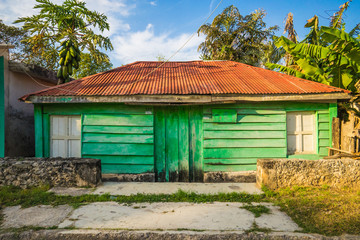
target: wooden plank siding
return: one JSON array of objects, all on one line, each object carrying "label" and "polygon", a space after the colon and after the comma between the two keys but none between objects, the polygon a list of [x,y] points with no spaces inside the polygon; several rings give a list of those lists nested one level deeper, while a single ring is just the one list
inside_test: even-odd
[{"label": "wooden plank siding", "polygon": [[[208,106],[204,108],[204,164],[203,168],[205,172],[214,171],[237,171],[256,170],[256,158],[294,158],[317,159],[322,156],[326,156],[329,143],[330,130],[329,113],[329,103],[298,103],[284,102],[272,103],[268,103],[251,103]],[[299,155],[287,156],[287,149],[286,120],[286,113],[293,111],[314,111],[317,123],[315,132],[316,146],[316,154]],[[216,122],[212,116],[212,110],[215,109],[236,109],[237,115],[237,119],[236,123],[222,123]]]},{"label": "wooden plank siding", "polygon": [[[145,128],[153,128],[153,115],[147,115],[143,114],[85,114],[83,118],[82,141],[82,153],[83,157],[101,158],[102,162],[102,173],[131,173],[154,172],[154,138],[153,131],[140,132]],[[134,132],[125,131],[123,132],[109,133],[107,127],[119,127],[127,131],[127,127],[131,127]],[[103,132],[102,126],[106,128]],[[91,126],[96,126],[96,128],[91,128]]]},{"label": "wooden plank siding", "polygon": [[5,81],[5,75],[4,56],[0,56],[0,157],[4,157],[5,153],[5,85],[4,87]]},{"label": "wooden plank siding", "polygon": [[328,151],[327,147],[331,145],[330,141],[331,141],[330,135],[330,131],[331,127],[329,113],[329,109],[325,109],[327,110],[319,110],[318,113],[318,154],[321,156],[326,156],[328,155]]},{"label": "wooden plank siding", "polygon": [[82,126],[81,147],[82,157],[102,159],[102,173],[134,173],[154,172],[154,116],[152,107],[134,106],[128,106],[121,104],[66,104],[61,106],[57,105],[45,105],[44,110],[46,114],[55,115],[82,115]]},{"label": "wooden plank siding", "polygon": [[204,171],[244,171],[256,169],[256,159],[266,157],[276,157],[274,158],[286,157],[286,112],[282,109],[244,109],[243,106],[236,105],[232,107],[237,109],[237,119],[236,123],[220,123],[214,122],[211,113],[208,109],[204,110],[205,115],[204,124]]},{"label": "wooden plank siding", "polygon": [[[336,105],[327,103],[265,102],[259,103],[247,103],[195,106],[169,107],[141,106],[105,103],[97,104],[93,103],[75,104],[35,104],[36,157],[49,157],[49,119],[51,115],[80,115],[82,120],[81,147],[82,157],[97,158],[102,160],[102,173],[133,173],[156,172],[156,180],[202,181],[203,172],[216,171],[239,171],[256,170],[256,158],[293,158],[316,159],[327,154],[327,149],[330,145],[331,128],[331,120],[336,113]],[[286,113],[292,111],[311,111],[315,113],[316,127],[316,153],[312,154],[287,156]],[[225,120],[220,118],[214,120],[212,115],[213,109],[225,110],[230,115],[234,113],[236,122],[216,122]],[[166,171],[177,172],[176,179],[172,179]]]}]

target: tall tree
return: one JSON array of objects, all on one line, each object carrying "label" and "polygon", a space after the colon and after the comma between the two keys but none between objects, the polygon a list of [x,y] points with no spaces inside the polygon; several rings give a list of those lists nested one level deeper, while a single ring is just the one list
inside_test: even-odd
[{"label": "tall tree", "polygon": [[[35,64],[42,67],[46,67],[50,64],[56,63],[56,59],[50,59],[50,62],[48,63],[37,54],[33,53],[28,45],[22,41],[26,37],[29,35],[27,31],[20,27],[18,27],[7,25],[0,19],[0,43],[10,44],[15,46],[15,48],[9,50],[10,53],[9,58],[10,60],[15,61],[31,64]],[[49,48],[49,46],[46,47]]]},{"label": "tall tree", "polygon": [[109,51],[113,49],[110,39],[94,32],[97,28],[101,33],[106,30],[110,30],[107,21],[107,17],[103,14],[87,9],[85,1],[75,0],[66,0],[60,5],[55,4],[48,0],[35,0],[38,4],[33,7],[40,10],[40,13],[32,16],[19,18],[15,23],[24,23],[23,28],[31,33],[22,40],[28,45],[32,52],[42,57],[45,61],[49,63],[48,69],[58,69],[59,84],[69,81],[74,69],[78,69],[81,58],[81,52],[88,51],[91,56],[99,61],[108,60],[108,56],[99,50],[99,47]]},{"label": "tall tree", "polygon": [[109,70],[113,67],[112,63],[110,62],[108,58],[101,59],[97,59],[92,56],[91,54],[87,53],[81,53],[81,60],[78,69],[74,70],[72,77],[76,79],[82,78],[91,75]]},{"label": "tall tree", "polygon": [[272,26],[266,29],[266,24],[263,20],[266,14],[264,10],[258,10],[246,16],[242,16],[239,11],[235,6],[231,5],[223,10],[223,12],[216,16],[211,24],[203,24],[198,30],[198,35],[203,34],[206,36],[204,42],[199,45],[198,49],[201,53],[201,58],[211,60],[231,60],[241,62],[255,66],[260,66],[264,58],[264,54],[269,48],[268,44],[275,31],[279,28],[276,26]]},{"label": "tall tree", "polygon": [[11,51],[10,56],[10,60],[19,60],[23,59],[24,55],[24,50],[25,46],[21,43],[21,41],[27,33],[24,29],[13,26],[9,26],[3,23],[3,22],[0,18],[0,43],[9,44],[10,44],[15,46],[14,50]]}]

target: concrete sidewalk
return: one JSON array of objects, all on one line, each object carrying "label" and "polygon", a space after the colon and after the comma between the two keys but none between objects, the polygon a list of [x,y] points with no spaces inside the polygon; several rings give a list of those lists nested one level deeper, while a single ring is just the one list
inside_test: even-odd
[{"label": "concrete sidewalk", "polygon": [[[4,218],[1,228],[5,229],[28,227],[57,228],[56,233],[63,233],[67,228],[67,236],[71,236],[71,231],[87,230],[106,231],[130,231],[135,232],[144,231],[152,236],[156,236],[160,239],[167,239],[165,232],[173,232],[173,239],[185,239],[177,238],[187,232],[187,236],[193,236],[200,232],[214,236],[232,234],[242,235],[254,231],[277,233],[296,234],[301,230],[288,216],[270,203],[252,203],[253,206],[262,205],[270,209],[269,213],[257,217],[251,212],[243,208],[247,203],[227,203],[223,202],[205,203],[174,203],[176,202],[120,204],[116,202],[96,202],[74,209],[68,205],[56,206],[37,206],[23,209],[18,206],[4,208],[2,212]],[[68,194],[72,195],[109,193],[113,195],[129,195],[138,193],[155,194],[163,193],[170,194],[181,189],[188,192],[206,193],[208,194],[237,192],[262,193],[253,183],[220,183],[213,184],[199,183],[115,183],[107,182],[95,189],[73,188],[55,188],[51,190],[57,194]],[[142,237],[136,238],[131,233],[129,239],[142,239]],[[160,234],[151,235],[154,231]],[[23,239],[33,239],[28,236]],[[104,237],[95,239],[108,239]],[[214,239],[227,239],[215,237]]]},{"label": "concrete sidewalk", "polygon": [[[195,203],[148,203],[134,204],[130,206],[127,204],[119,204],[115,202],[96,202],[74,209],[66,205],[54,207],[43,205],[22,209],[18,206],[8,207],[3,210],[4,218],[2,228],[18,228],[30,226],[67,228],[86,229],[100,229],[153,230],[178,230],[201,231],[246,231],[255,228],[264,229],[270,231],[292,232],[302,230],[285,214],[280,212],[278,208],[268,203],[262,203],[260,204],[267,207],[271,210],[269,214],[264,214],[256,218],[253,213],[242,208],[246,204],[240,203],[225,203],[221,202],[197,204]],[[255,203],[252,205],[258,205],[259,203]]]}]

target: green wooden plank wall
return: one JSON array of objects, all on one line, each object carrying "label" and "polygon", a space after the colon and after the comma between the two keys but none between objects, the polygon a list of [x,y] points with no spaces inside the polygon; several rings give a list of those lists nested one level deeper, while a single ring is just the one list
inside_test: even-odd
[{"label": "green wooden plank wall", "polygon": [[327,156],[328,154],[328,150],[329,149],[325,148],[330,146],[330,131],[331,127],[329,113],[329,109],[325,109],[327,110],[319,110],[318,113],[318,139],[319,137],[318,144],[318,152],[320,156]]},{"label": "green wooden plank wall", "polygon": [[5,151],[5,108],[4,103],[5,99],[4,88],[4,83],[5,79],[4,72],[4,56],[1,56],[0,59],[0,157],[4,157]]},{"label": "green wooden plank wall", "polygon": [[[293,111],[315,111],[317,118],[318,151],[319,155],[303,156],[309,159],[316,159],[321,155],[327,155],[327,148],[330,143],[330,116],[328,103],[288,103],[284,102],[272,103],[262,103],[252,103],[217,105],[205,106],[202,112],[202,128],[198,130],[197,136],[201,136],[199,143],[200,150],[195,152],[200,154],[198,164],[202,165],[204,171],[243,171],[256,169],[256,158],[271,157],[282,158],[295,156],[287,156],[286,131],[286,112]],[[102,159],[104,173],[138,173],[154,171],[154,125],[154,107],[136,106],[129,106],[122,104],[46,104],[35,107],[35,115],[42,114],[44,118],[53,115],[82,115],[82,156]],[[222,123],[214,122],[212,115],[212,109],[232,109],[236,114],[236,123],[226,122]],[[41,116],[34,121],[39,127],[35,137],[42,141],[47,141],[40,132],[50,130],[41,121]],[[48,143],[37,145],[37,156],[43,155],[48,156]],[[158,147],[156,155],[160,157],[164,154]],[[163,138],[162,133],[158,132],[158,138]],[[190,161],[190,168],[195,164]]]},{"label": "green wooden plank wall", "polygon": [[[84,114],[83,118],[82,141],[82,153],[83,157],[101,158],[102,162],[102,173],[134,173],[153,172],[154,168],[154,146],[153,123],[153,114],[147,114]],[[110,126],[113,132],[108,131]]]},{"label": "green wooden plank wall", "polygon": [[284,109],[246,109],[236,105],[234,106],[216,106],[217,108],[222,107],[231,107],[237,109],[237,114],[236,123],[223,123],[213,122],[211,108],[204,111],[204,171],[237,171],[256,170],[256,158],[269,157],[286,157],[286,113]]},{"label": "green wooden plank wall", "polygon": [[63,106],[55,105],[45,105],[44,110],[45,114],[54,115],[60,114],[65,115],[82,115],[82,157],[96,158],[102,160],[102,173],[130,173],[134,174],[154,171],[154,144],[153,111],[152,107],[134,106],[129,106],[121,104],[63,104]]},{"label": "green wooden plank wall", "polygon": [[[329,132],[330,128],[329,119],[329,104],[325,103],[297,103],[280,102],[276,103],[260,103],[242,104],[220,105],[209,106],[204,109],[204,165],[203,167],[205,172],[214,171],[237,171],[256,170],[256,159],[265,157],[274,158],[292,158],[295,156],[287,156],[286,121],[286,113],[292,111],[312,111],[316,112],[317,119],[318,151],[319,155],[303,155],[302,158],[313,159],[317,159],[321,156],[327,155],[327,148],[329,145]],[[237,115],[236,123],[224,123],[214,122],[212,115],[212,109],[237,109]]]}]

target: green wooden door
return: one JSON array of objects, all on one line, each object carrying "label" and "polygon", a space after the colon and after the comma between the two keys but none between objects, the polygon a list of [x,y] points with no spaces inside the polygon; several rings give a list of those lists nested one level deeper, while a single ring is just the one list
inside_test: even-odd
[{"label": "green wooden door", "polygon": [[155,165],[156,181],[169,181],[173,182],[177,181],[186,182],[199,182],[203,181],[202,161],[203,157],[202,150],[202,107],[177,106],[172,107],[157,107],[155,111]]}]

